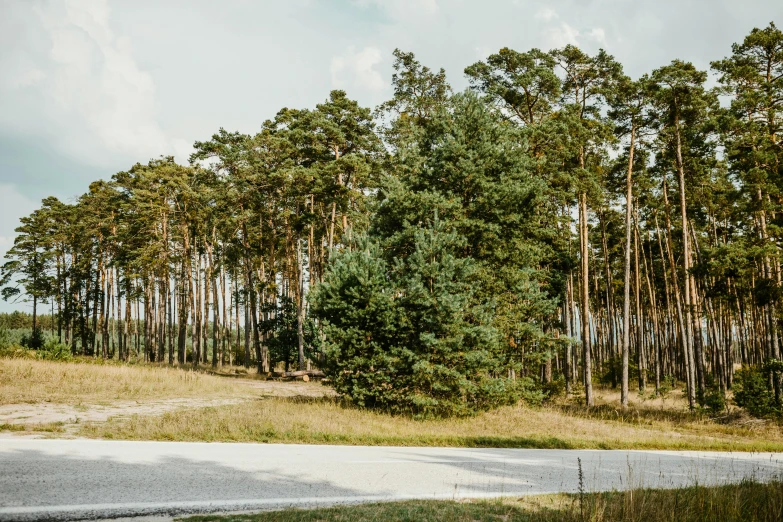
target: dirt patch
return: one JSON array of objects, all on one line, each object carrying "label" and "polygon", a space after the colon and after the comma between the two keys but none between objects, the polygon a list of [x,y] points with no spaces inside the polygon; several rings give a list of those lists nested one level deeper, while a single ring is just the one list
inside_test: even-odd
[{"label": "dirt patch", "polygon": [[[266,397],[317,397],[334,396],[335,392],[330,388],[317,383],[266,381],[245,379],[238,379],[236,383],[247,387],[249,392],[246,397],[230,398],[178,398],[155,400],[118,401],[102,404],[62,404],[46,402],[0,405],[0,425],[28,426],[59,425],[64,433],[73,433],[77,425],[88,422],[95,423],[105,422],[112,417],[126,417],[134,415],[159,415],[176,410],[213,407],[237,404]],[[19,434],[26,433],[20,430]]]},{"label": "dirt patch", "polygon": [[207,400],[206,399],[170,399],[152,402],[118,401],[110,405],[72,405],[47,403],[27,404],[16,404],[0,406],[0,424],[46,424],[50,423],[77,424],[84,422],[102,422],[113,416],[128,416],[136,414],[149,415],[156,415],[183,408],[197,408],[241,403],[248,399],[219,399]]}]

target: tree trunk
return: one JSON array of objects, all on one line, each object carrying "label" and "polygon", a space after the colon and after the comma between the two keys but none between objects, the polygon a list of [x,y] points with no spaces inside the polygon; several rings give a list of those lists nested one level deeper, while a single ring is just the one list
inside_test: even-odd
[{"label": "tree trunk", "polygon": [[694,283],[691,271],[691,253],[688,228],[685,178],[681,144],[681,138],[678,115],[675,119],[676,155],[676,163],[678,176],[680,207],[682,228],[683,262],[685,306],[685,324],[688,334],[686,338],[687,344],[687,354],[692,371],[690,377],[692,381],[691,388],[693,392],[697,372],[699,378],[697,396],[702,397],[704,380],[703,372],[696,367],[699,359],[694,352],[693,312],[692,289]]},{"label": "tree trunk", "polygon": [[622,368],[621,387],[621,405],[624,409],[628,406],[629,384],[629,360],[630,338],[630,281],[631,259],[631,224],[633,193],[633,183],[632,179],[635,142],[635,126],[631,131],[628,163],[626,179],[626,206],[625,225],[626,229],[625,246],[624,283],[623,314]]},{"label": "tree trunk", "polygon": [[591,348],[590,323],[589,298],[589,264],[587,210],[587,198],[586,193],[582,192],[579,197],[580,201],[580,223],[581,277],[581,305],[582,310],[581,323],[583,355],[584,381],[586,406],[590,407],[594,405],[592,385]]}]

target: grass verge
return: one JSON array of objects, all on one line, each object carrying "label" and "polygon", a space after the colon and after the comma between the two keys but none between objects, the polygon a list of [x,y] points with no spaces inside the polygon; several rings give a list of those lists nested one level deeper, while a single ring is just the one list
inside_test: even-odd
[{"label": "grass verge", "polygon": [[5,431],[29,433],[62,433],[65,431],[62,422],[51,422],[49,423],[17,424],[0,423],[0,432]]},{"label": "grass verge", "polygon": [[90,362],[72,362],[68,363],[25,359],[10,359],[0,358],[0,405],[25,403],[48,402],[67,404],[104,403],[120,400],[135,400],[197,397],[232,397],[247,393],[247,389],[239,386],[234,380],[211,376],[182,369],[140,366],[129,366],[113,364],[97,364]]},{"label": "grass verge", "polygon": [[465,522],[560,522],[635,522],[639,521],[652,522],[676,521],[687,522],[707,521],[738,522],[778,522],[783,519],[783,482],[764,484],[748,481],[740,484],[715,487],[693,487],[670,490],[637,489],[625,492],[592,493],[581,495],[548,495],[510,499],[468,502],[442,501],[415,501],[382,503],[308,510],[292,509],[247,515],[206,516],[184,518],[189,522],[355,522],[370,520],[424,522],[446,521]]},{"label": "grass verge", "polygon": [[87,423],[78,428],[81,436],[110,439],[180,441],[205,441],[369,445],[540,448],[561,449],[657,449],[735,451],[783,451],[783,434],[776,424],[750,425],[720,424],[700,416],[675,412],[638,410],[633,414],[609,414],[605,408],[579,413],[568,406],[533,408],[522,405],[502,408],[469,418],[420,420],[356,409],[329,398],[306,399],[265,398],[237,404],[169,412],[156,416],[136,416],[112,418],[104,423]]},{"label": "grass verge", "polygon": [[[711,419],[707,414],[689,412],[681,395],[673,392],[666,399],[639,396],[628,410],[619,409],[619,398],[613,390],[596,386],[598,406],[587,410],[574,399],[537,408],[521,405],[503,408],[468,418],[420,420],[357,409],[332,398],[274,397],[259,399],[262,391],[248,387],[249,381],[205,374],[184,369],[149,366],[12,359],[0,359],[0,405],[52,402],[83,408],[125,401],[153,402],[171,398],[197,398],[201,400],[240,397],[248,400],[243,403],[169,411],[146,411],[100,421],[81,423],[68,432],[88,437],[138,440],[266,442],[371,445],[546,448],[714,450],[719,451],[783,451],[783,431],[778,423],[751,419],[735,413]],[[276,393],[297,392],[299,383],[257,383],[279,387]],[[19,430],[4,422],[0,420],[0,431]],[[319,384],[308,384],[313,389],[324,389]]]}]

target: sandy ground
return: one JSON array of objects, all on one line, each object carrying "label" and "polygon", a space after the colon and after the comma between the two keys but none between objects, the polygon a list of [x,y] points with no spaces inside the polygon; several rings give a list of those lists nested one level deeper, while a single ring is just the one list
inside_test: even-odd
[{"label": "sandy ground", "polygon": [[319,397],[335,395],[333,389],[315,383],[269,381],[238,379],[236,383],[249,387],[248,397],[230,398],[179,398],[145,401],[116,401],[109,404],[86,404],[28,403],[0,405],[0,424],[19,425],[35,425],[60,424],[66,434],[72,432],[78,424],[88,422],[103,422],[112,417],[137,415],[159,415],[176,410],[220,406],[240,403],[265,397]]}]

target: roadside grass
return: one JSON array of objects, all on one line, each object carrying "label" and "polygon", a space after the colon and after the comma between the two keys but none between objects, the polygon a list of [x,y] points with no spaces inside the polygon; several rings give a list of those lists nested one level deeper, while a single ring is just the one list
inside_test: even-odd
[{"label": "roadside grass", "polygon": [[567,403],[536,408],[523,405],[502,408],[467,418],[419,420],[358,409],[332,398],[263,398],[236,404],[174,411],[155,416],[139,415],[111,418],[103,423],[84,423],[77,431],[81,436],[110,439],[179,441],[244,442],[361,445],[539,448],[556,449],[650,449],[783,452],[783,435],[779,425],[770,422],[745,424],[743,418],[721,424],[704,415],[673,413],[637,405],[634,412],[611,412],[609,407],[592,412],[581,412]]},{"label": "roadside grass", "polygon": [[195,397],[223,398],[247,395],[247,389],[240,386],[232,379],[225,379],[182,369],[147,366],[131,366],[115,364],[97,364],[85,361],[67,362],[0,358],[0,405],[9,404],[48,402],[67,404],[78,404],[87,403],[104,404],[119,400],[138,400]]},{"label": "roadside grass", "polygon": [[63,433],[65,430],[62,422],[53,422],[49,423],[19,424],[14,424],[0,423],[0,432],[5,431],[31,433]]},{"label": "roadside grass", "polygon": [[[241,368],[223,368],[220,375],[208,375],[211,366],[195,370],[152,365],[101,364],[90,361],[63,362],[0,358],[0,405],[47,402],[82,407],[124,401],[152,402],[167,399],[196,397],[200,399],[247,398],[242,403],[177,410],[154,414],[121,415],[104,422],[85,422],[65,431],[83,436],[108,439],[374,445],[541,448],[714,450],[719,451],[783,451],[783,430],[779,423],[748,418],[737,409],[714,418],[704,412],[689,412],[681,392],[673,391],[664,399],[638,395],[627,410],[620,409],[617,391],[596,386],[597,406],[586,410],[577,397],[537,407],[521,405],[507,407],[466,418],[421,420],[358,409],[332,397],[260,397],[261,392],[248,387],[246,379],[255,375]],[[62,427],[29,425],[24,431],[62,432]],[[8,424],[0,424],[0,431],[21,430]],[[290,391],[300,393],[295,387],[304,383],[291,383]],[[309,383],[310,390],[321,390],[319,384]],[[285,388],[289,383],[274,383]]]},{"label": "roadside grass", "polygon": [[462,522],[585,522],[668,522],[672,521],[689,522],[713,521],[732,522],[778,522],[783,519],[783,482],[760,483],[746,480],[740,484],[714,487],[696,486],[673,490],[639,489],[623,492],[547,495],[495,500],[467,501],[415,501],[382,503],[314,509],[292,509],[244,515],[219,515],[190,517],[182,519],[191,522],[356,522],[371,520],[423,522],[449,521]]}]

